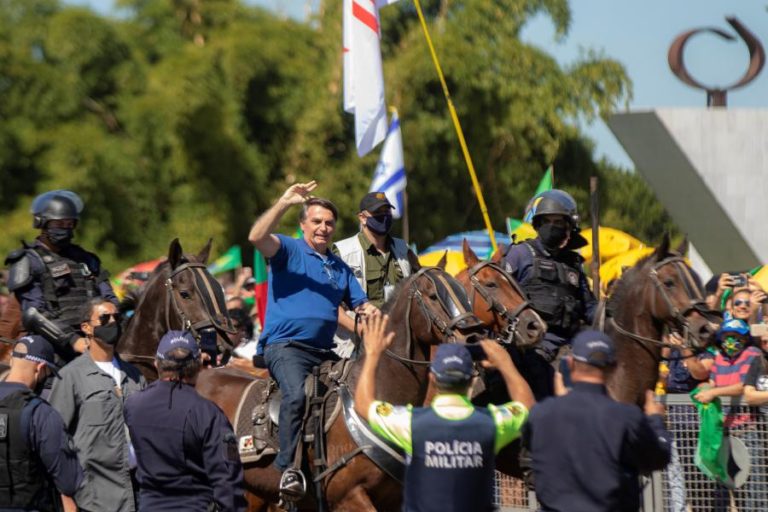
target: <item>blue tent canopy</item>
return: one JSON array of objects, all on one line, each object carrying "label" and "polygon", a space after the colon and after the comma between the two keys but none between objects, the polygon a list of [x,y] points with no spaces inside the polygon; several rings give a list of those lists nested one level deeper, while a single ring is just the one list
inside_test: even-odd
[{"label": "blue tent canopy", "polygon": [[[464,239],[467,239],[472,249],[479,258],[485,259],[491,256],[492,250],[492,246],[487,231],[481,230],[477,230],[458,233],[451,235],[427,248],[420,254],[424,254],[436,251],[462,251],[462,244]],[[498,232],[494,232],[497,244],[509,244],[509,235]]]}]

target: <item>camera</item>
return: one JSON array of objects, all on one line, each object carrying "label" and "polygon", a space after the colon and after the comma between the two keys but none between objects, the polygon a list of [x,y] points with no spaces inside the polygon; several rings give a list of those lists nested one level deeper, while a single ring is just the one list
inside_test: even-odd
[{"label": "camera", "polygon": [[735,288],[744,287],[748,285],[747,279],[744,275],[740,274],[731,274],[732,287]]},{"label": "camera", "polygon": [[473,361],[479,361],[486,360],[487,356],[483,348],[480,344],[467,344],[466,347],[470,354]]}]

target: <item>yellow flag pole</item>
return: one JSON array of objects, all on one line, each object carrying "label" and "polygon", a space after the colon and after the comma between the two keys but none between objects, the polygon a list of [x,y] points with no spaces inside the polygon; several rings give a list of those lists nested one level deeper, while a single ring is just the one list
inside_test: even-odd
[{"label": "yellow flag pole", "polygon": [[446,99],[451,118],[453,122],[468,169],[489,236],[494,253],[497,249],[497,245],[493,228],[488,213],[487,207],[484,200],[482,192],[466,142],[460,122],[452,101],[448,87],[440,64],[432,42],[419,0],[414,0],[415,5],[434,64],[440,80],[444,95]]}]

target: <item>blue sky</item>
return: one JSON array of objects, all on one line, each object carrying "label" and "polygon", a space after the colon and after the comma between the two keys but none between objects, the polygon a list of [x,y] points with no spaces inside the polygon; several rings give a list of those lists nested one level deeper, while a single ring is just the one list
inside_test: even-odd
[{"label": "blue sky", "polygon": [[[525,40],[543,48],[565,66],[574,61],[584,49],[598,50],[619,61],[626,67],[634,87],[634,95],[629,109],[647,109],[657,107],[702,107],[706,105],[705,93],[682,83],[672,74],[667,65],[667,51],[672,40],[681,32],[698,27],[717,27],[735,35],[724,16],[735,16],[764,43],[768,45],[768,0],[571,0],[572,24],[567,38],[559,43],[555,41],[552,23],[544,16],[539,16],[531,22],[522,35]],[[748,66],[748,51],[740,39],[729,43],[713,35],[703,34],[690,39],[685,52],[686,65],[693,76],[705,84],[725,85],[738,81]],[[596,141],[596,154],[631,169],[633,165],[603,122],[598,121],[589,126],[583,126],[588,135]],[[765,107],[768,102],[768,70],[763,70],[756,80],[745,88],[729,93],[729,108]],[[247,0],[294,17],[302,17],[307,8],[317,4],[319,0]],[[108,13],[113,0],[68,0],[69,3],[90,5],[98,11]]]}]

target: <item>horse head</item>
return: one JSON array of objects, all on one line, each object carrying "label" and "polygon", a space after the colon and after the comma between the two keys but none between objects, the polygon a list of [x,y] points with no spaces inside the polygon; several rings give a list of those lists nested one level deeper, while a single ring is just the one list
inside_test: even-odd
[{"label": "horse head", "polygon": [[526,300],[526,295],[517,282],[503,267],[503,251],[497,250],[490,261],[480,261],[465,239],[463,243],[464,261],[468,268],[461,271],[456,277],[469,294],[469,298],[474,314],[497,335],[502,343],[514,343],[521,348],[529,347],[539,342],[546,331],[546,324]]},{"label": "horse head", "polygon": [[632,307],[634,311],[649,315],[660,331],[666,329],[681,336],[688,348],[703,348],[714,340],[714,330],[710,321],[711,315],[707,308],[699,278],[687,263],[683,255],[688,247],[685,239],[677,250],[671,250],[669,238],[666,234],[661,244],[652,254],[640,262],[622,276],[623,288],[627,288],[635,283],[637,288],[632,294],[641,301],[643,306],[624,304],[624,307]]},{"label": "horse head", "polygon": [[403,336],[397,336],[396,340],[405,342],[405,346],[399,350],[405,355],[397,358],[404,360],[412,358],[417,344],[423,348],[442,343],[474,343],[485,335],[485,327],[472,312],[465,290],[456,280],[439,267],[422,267],[398,286],[398,292],[392,300],[383,307],[384,311],[388,312],[391,318],[403,318],[400,328],[404,330]]},{"label": "horse head", "polygon": [[684,258],[688,243],[686,238],[674,252],[669,250],[669,238],[666,234],[661,244],[645,264],[649,267],[649,274],[654,287],[654,293],[649,293],[652,316],[658,321],[663,322],[671,331],[680,334],[688,347],[695,348],[702,348],[714,341],[714,331],[700,280]]},{"label": "horse head", "polygon": [[170,244],[167,260],[156,268],[143,288],[134,315],[117,349],[126,360],[141,363],[142,369],[151,366],[150,372],[154,371],[152,365],[156,348],[161,336],[169,330],[189,330],[203,347],[216,345],[220,352],[227,352],[232,346],[227,334],[234,334],[234,329],[227,313],[225,298],[221,286],[207,270],[206,265],[212,243],[211,239],[197,255],[185,255],[178,239],[174,239]]}]

